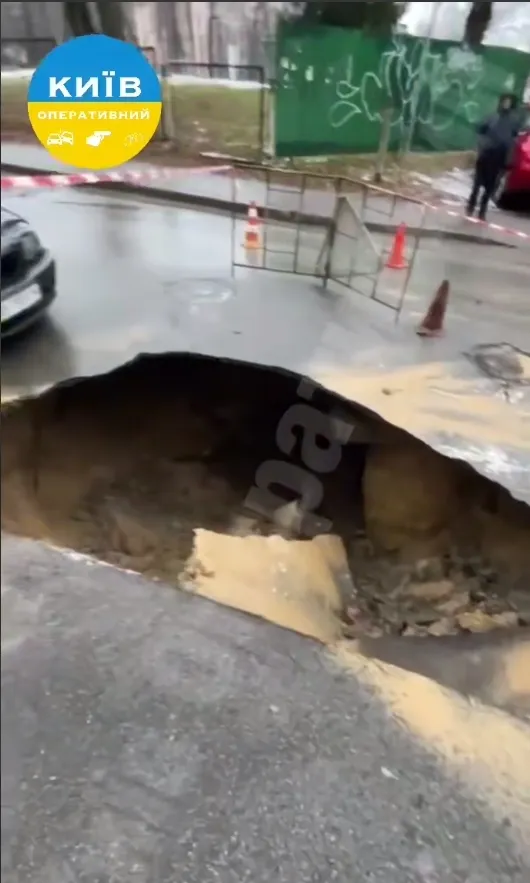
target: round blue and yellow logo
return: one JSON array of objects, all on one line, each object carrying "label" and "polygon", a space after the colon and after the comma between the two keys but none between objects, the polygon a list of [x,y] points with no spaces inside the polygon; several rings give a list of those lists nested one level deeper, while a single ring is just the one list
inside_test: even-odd
[{"label": "round blue and yellow logo", "polygon": [[79,168],[99,170],[116,167],[137,156],[155,134],[160,121],[162,106],[161,86],[156,72],[136,46],[103,35],[90,35],[73,39],[57,47],[45,57],[32,76],[28,92],[28,111],[31,124],[39,141],[55,159]]}]

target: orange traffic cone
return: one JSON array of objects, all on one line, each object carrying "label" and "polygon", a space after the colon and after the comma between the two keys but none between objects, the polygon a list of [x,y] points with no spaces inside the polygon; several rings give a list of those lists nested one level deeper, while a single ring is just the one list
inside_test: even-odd
[{"label": "orange traffic cone", "polygon": [[431,303],[423,320],[417,330],[417,334],[421,336],[432,337],[440,336],[444,333],[443,325],[448,302],[449,292],[449,284],[448,280],[444,280],[439,287]]},{"label": "orange traffic cone", "polygon": [[251,202],[249,206],[247,216],[247,221],[244,236],[244,247],[247,249],[256,249],[261,247],[260,226],[260,221],[257,207],[255,202]]},{"label": "orange traffic cone", "polygon": [[406,233],[406,223],[401,223],[397,228],[393,243],[392,248],[385,266],[389,269],[394,269],[398,270],[407,268],[407,263],[405,259]]}]

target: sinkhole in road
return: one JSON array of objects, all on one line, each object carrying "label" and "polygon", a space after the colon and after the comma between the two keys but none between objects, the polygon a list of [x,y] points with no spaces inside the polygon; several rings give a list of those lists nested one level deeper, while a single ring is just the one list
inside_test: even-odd
[{"label": "sinkhole in road", "polygon": [[[530,624],[530,596],[528,592],[530,510],[469,469],[440,456],[421,443],[319,388],[300,387],[300,378],[258,367],[193,357],[170,355],[142,358],[105,376],[81,380],[4,409],[2,441],[2,527],[9,532],[41,539],[200,594],[326,642],[345,635],[440,635]],[[300,505],[300,493],[318,493],[310,505]]]}]

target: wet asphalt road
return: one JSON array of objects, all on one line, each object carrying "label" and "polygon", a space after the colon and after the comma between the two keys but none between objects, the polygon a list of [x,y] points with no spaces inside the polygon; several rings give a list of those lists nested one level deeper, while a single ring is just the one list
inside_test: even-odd
[{"label": "wet asphalt road", "polygon": [[[530,288],[530,249],[458,244],[445,238],[419,244],[398,325],[395,311],[406,284],[407,272],[385,270],[378,281],[377,302],[334,283],[325,292],[318,282],[291,272],[312,273],[325,235],[313,227],[299,230],[274,225],[266,228],[266,251],[246,255],[243,246],[244,224],[225,215],[186,210],[165,202],[145,202],[132,197],[79,190],[37,191],[4,199],[6,204],[27,218],[56,256],[58,267],[58,297],[44,326],[2,348],[2,401],[27,396],[73,378],[105,373],[142,354],[172,351],[193,352],[288,370],[324,383],[332,392],[352,398],[447,454],[467,457],[483,473],[504,484],[518,499],[530,500],[530,468],[526,429],[527,404],[518,404],[505,415],[496,384],[488,386],[464,355],[476,344],[506,342],[528,351],[530,339],[530,314],[527,308],[527,292]],[[420,387],[415,405],[398,407],[397,399],[382,400],[376,389],[355,381],[368,373],[391,374],[420,368]],[[444,338],[426,342],[413,333],[443,278],[450,278],[452,291]],[[446,375],[465,379],[465,386],[449,399],[439,388]],[[339,270],[351,261],[349,240],[334,257]],[[489,397],[476,421],[473,400],[476,395]],[[267,266],[289,273],[255,272],[265,260]],[[366,293],[366,280],[360,275],[354,285]],[[427,366],[444,365],[440,379]],[[433,398],[438,428],[432,429]],[[239,266],[232,277],[232,253]],[[485,406],[490,426],[483,430]],[[395,380],[401,394],[404,381]]]},{"label": "wet asphalt road", "polygon": [[393,685],[393,674],[368,660],[348,671],[316,645],[294,634],[98,564],[89,565],[28,541],[5,538],[2,546],[2,877],[5,883],[112,883],[333,883],[526,883],[530,866],[530,742],[524,725],[456,697],[425,689],[421,678]]},{"label": "wet asphalt road", "polygon": [[[81,190],[56,193],[38,193],[4,199],[4,204],[28,218],[58,260],[58,297],[46,327],[7,346],[4,354],[3,395],[13,388],[20,393],[72,377],[104,372],[145,351],[167,351],[183,345],[182,330],[196,320],[202,326],[215,324],[217,309],[233,296],[231,276],[232,223],[226,217],[179,209],[172,205],[142,202],[123,196],[115,197]],[[244,261],[242,224],[234,229],[238,260]],[[311,233],[311,245],[318,245],[324,234]],[[285,242],[270,243],[285,249]],[[279,253],[275,259],[281,264],[283,256]]]},{"label": "wet asphalt road", "polygon": [[[30,192],[24,195],[3,197],[4,204],[28,218],[58,260],[58,297],[46,327],[5,348],[3,363],[3,397],[17,396],[69,378],[106,372],[141,352],[189,348],[303,370],[324,326],[333,321],[358,327],[359,311],[364,311],[365,329],[356,345],[357,350],[386,347],[395,314],[341,289],[341,297],[324,298],[321,289],[302,277],[293,282],[291,275],[260,273],[238,268],[235,281],[231,279],[232,253],[237,263],[248,264],[243,244],[243,224],[225,216],[187,210],[165,203],[142,202],[135,198],[78,190]],[[443,277],[452,279],[450,348],[461,339],[474,342],[502,339],[528,349],[530,338],[530,320],[526,294],[530,287],[530,246],[513,249],[465,245],[444,240],[423,242],[417,254],[405,302],[405,313],[418,319]],[[312,229],[297,231],[274,225],[267,230],[267,256],[250,257],[250,264],[265,260],[269,268],[292,270],[297,245],[296,271],[310,274],[323,242],[324,232]],[[381,279],[377,297],[395,307],[403,291],[404,274],[388,270]],[[279,300],[281,304],[283,330],[277,327]],[[306,327],[306,336],[300,340],[301,321]],[[255,322],[258,308],[261,314],[258,329]],[[377,244],[390,244],[380,237]]]},{"label": "wet asphalt road", "polygon": [[[7,883],[227,883],[273,879],[279,883],[365,883],[524,883],[530,867],[530,810],[525,772],[530,769],[530,744],[525,726],[452,697],[429,707],[420,688],[399,686],[397,710],[356,673],[347,675],[319,649],[297,636],[97,565],[89,566],[29,542],[4,537],[2,569],[2,873]],[[285,278],[239,271],[237,286],[230,279],[230,223],[226,218],[99,194],[72,191],[4,200],[32,222],[59,260],[59,295],[47,325],[3,349],[3,392],[20,395],[70,377],[105,371],[141,352],[183,348],[185,340],[203,351],[237,348],[241,357],[307,365],[321,339],[323,322],[350,322],[349,305],[303,281],[290,285]],[[383,307],[365,312],[360,335],[380,350],[388,350],[393,326]],[[489,252],[487,259],[512,282],[516,304],[525,263]],[[303,261],[312,261],[320,233],[310,232],[303,246]],[[468,302],[453,319],[464,326],[476,305]],[[427,268],[453,260],[446,252],[427,256]],[[289,249],[289,233],[274,231],[278,248]],[[266,314],[274,337],[264,347]],[[304,316],[307,339],[293,333]],[[367,672],[379,672],[378,663],[365,662]],[[268,313],[256,313],[266,294]],[[527,332],[514,320],[513,335]],[[241,257],[242,228],[235,237]],[[460,260],[461,271],[469,275],[469,264]],[[488,293],[483,266],[482,297]]]},{"label": "wet asphalt road", "polygon": [[[157,195],[167,196],[181,205],[201,203],[206,208],[205,202],[213,200],[224,209],[227,204],[239,204],[244,211],[251,202],[271,210],[331,218],[335,208],[334,186],[322,191],[322,181],[315,178],[306,170],[302,179],[299,173],[293,170],[286,170],[283,180],[267,183],[268,175],[256,170],[251,178],[236,168],[233,174],[212,174],[184,168],[170,176],[143,183],[140,188],[146,198],[152,198]],[[346,182],[341,184],[341,192],[347,193],[372,229],[391,226],[395,229],[403,221],[410,229],[419,226],[460,236],[499,241],[510,241],[509,234],[471,224],[465,218],[463,209],[470,186],[469,172],[458,171],[434,180],[428,179],[433,188],[431,195],[437,204],[439,197],[447,202],[446,209],[457,210],[457,217],[442,211],[424,211],[416,201],[394,196],[382,197],[371,188],[361,195],[357,184],[350,191]],[[6,174],[33,174],[66,173],[78,170],[56,160],[38,145],[6,141],[2,146],[2,168],[7,170]],[[518,216],[498,210],[491,205],[489,221],[530,234],[530,217]],[[149,165],[140,161],[126,164],[126,169],[140,171],[150,170]]]}]

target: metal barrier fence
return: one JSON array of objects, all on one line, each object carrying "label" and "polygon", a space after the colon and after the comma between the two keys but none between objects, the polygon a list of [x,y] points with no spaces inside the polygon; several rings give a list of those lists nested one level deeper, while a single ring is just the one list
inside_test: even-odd
[{"label": "metal barrier fence", "polygon": [[[139,49],[160,77],[163,75],[163,69],[159,62],[156,48],[151,45],[138,45]],[[153,137],[152,141],[166,141],[167,138],[164,127],[164,117],[162,113],[160,123]]]},{"label": "metal barrier fence", "polygon": [[151,45],[141,45],[138,47],[144,55],[147,60],[158,73],[160,70],[160,64],[159,66],[157,51],[155,47]]},{"label": "metal barrier fence", "polygon": [[[232,274],[239,268],[250,268],[313,277],[320,280],[325,289],[332,282],[392,310],[399,317],[414,267],[420,238],[423,234],[426,214],[425,206],[418,200],[393,193],[353,179],[322,174],[235,163],[232,175],[232,235],[231,254]],[[240,214],[241,204],[256,203],[260,218],[261,241],[259,249],[246,250]],[[389,255],[393,247],[396,223],[407,221],[410,226],[403,256],[406,266],[398,272],[387,267]]]},{"label": "metal barrier fence", "polygon": [[[2,70],[8,79],[2,81],[2,125],[5,130],[14,130],[21,131],[28,128],[29,124],[26,107],[26,95],[29,79],[24,77],[9,79],[9,72],[26,70],[30,71],[38,66],[44,57],[58,45],[54,39],[29,38],[23,39],[4,39],[0,40],[2,56]],[[138,47],[156,71],[160,72],[155,46],[142,46]],[[167,140],[162,121],[155,134],[154,139],[159,140]]]},{"label": "metal barrier fence", "polygon": [[[265,149],[267,112],[269,105],[269,91],[266,87],[265,70],[263,66],[171,61],[165,65],[160,64],[155,46],[142,44],[139,48],[161,77],[163,108],[161,122],[154,139],[175,143],[182,154],[195,155],[212,153],[261,162]],[[23,40],[1,39],[3,71],[33,69],[58,44],[52,39],[28,38]],[[20,84],[10,81],[2,82],[2,124],[5,130],[21,131],[29,128],[25,99],[28,79],[20,78]]]},{"label": "metal barrier fence", "polygon": [[[52,38],[29,38],[19,39],[2,37],[0,41],[1,59],[1,67],[3,71],[27,69],[32,69],[38,66],[45,56],[55,48],[57,44],[56,40]],[[155,70],[159,70],[156,48],[150,45],[146,46],[142,45],[138,47]]]},{"label": "metal barrier fence", "polygon": [[[0,38],[1,56],[1,69],[5,71],[35,68],[43,59],[57,44],[54,38],[26,38],[22,39]],[[159,70],[156,48],[150,45],[146,46],[142,45],[138,47],[155,70]]]},{"label": "metal barrier fence", "polygon": [[13,70],[34,69],[42,60],[57,44],[53,38],[38,38],[10,39],[1,37],[0,41],[1,61],[1,69],[4,71]]},{"label": "metal barrier fence", "polygon": [[[265,70],[263,66],[198,63],[170,61],[163,68],[164,106],[164,133],[166,138],[175,142],[185,151],[194,154],[204,154],[213,153],[258,161],[262,159],[266,135],[266,113],[268,93],[265,87]],[[190,77],[190,81],[186,84],[185,77]],[[220,77],[224,83],[217,82]]]},{"label": "metal barrier fence", "polygon": [[377,283],[382,267],[382,255],[370,233],[361,219],[361,215],[352,198],[347,196],[338,196],[334,214],[319,260],[323,267],[323,279],[335,282],[373,299],[377,299]]},{"label": "metal barrier fence", "polygon": [[[31,129],[27,109],[26,97],[29,80],[29,72],[36,67],[45,56],[56,47],[56,42],[52,39],[29,38],[25,39],[6,39],[2,38],[0,42],[2,61],[1,118],[3,138],[7,132],[23,133]],[[17,74],[17,72],[28,72],[28,76]]]}]

